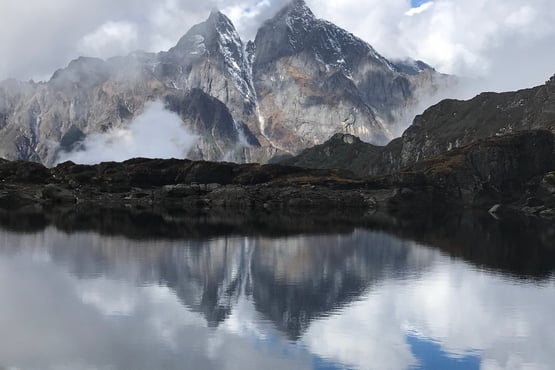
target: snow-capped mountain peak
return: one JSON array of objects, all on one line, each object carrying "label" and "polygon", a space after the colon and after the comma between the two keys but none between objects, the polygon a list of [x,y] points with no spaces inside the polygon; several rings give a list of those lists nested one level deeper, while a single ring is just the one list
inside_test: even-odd
[{"label": "snow-capped mountain peak", "polygon": [[316,18],[311,9],[306,5],[305,1],[301,0],[295,0],[282,9],[275,17],[277,19],[283,19],[289,28],[293,31],[298,31],[302,30],[307,31],[312,27]]},{"label": "snow-capped mountain peak", "polygon": [[252,99],[253,94],[249,78],[250,72],[245,55],[243,43],[235,27],[229,18],[218,10],[213,10],[210,14],[207,20],[192,27],[179,41],[177,45],[168,52],[173,62],[187,66],[208,57],[216,65],[222,67],[227,72],[234,84],[241,93],[245,99]]},{"label": "snow-capped mountain peak", "polygon": [[199,45],[204,45],[205,51],[210,54],[217,54],[222,46],[228,48],[232,53],[235,58],[239,58],[242,51],[242,42],[234,26],[227,16],[217,10],[213,10],[207,20],[192,27],[179,41],[175,47],[170,50],[170,53],[189,53],[198,51]]}]

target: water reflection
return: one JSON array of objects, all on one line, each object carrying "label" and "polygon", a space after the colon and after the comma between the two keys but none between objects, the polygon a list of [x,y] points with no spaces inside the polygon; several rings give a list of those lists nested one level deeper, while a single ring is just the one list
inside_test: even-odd
[{"label": "water reflection", "polygon": [[461,258],[479,267],[508,274],[518,278],[539,280],[547,278],[555,271],[555,225],[542,223],[528,219],[512,219],[495,220],[488,214],[463,213],[459,214],[427,214],[416,217],[402,218],[386,214],[368,214],[352,211],[344,213],[330,212],[323,214],[309,214],[217,212],[206,214],[175,214],[94,209],[76,209],[72,208],[43,211],[30,210],[26,212],[12,213],[0,210],[0,227],[11,231],[28,233],[41,231],[51,225],[68,233],[91,231],[104,235],[124,236],[134,240],[148,239],[199,240],[224,236],[260,236],[275,237],[322,234],[350,234],[357,228],[380,230],[430,246],[438,248],[454,257]]},{"label": "water reflection", "polygon": [[[555,343],[550,339],[555,331],[555,283],[551,275],[554,265],[533,255],[517,273],[488,264],[484,270],[483,256],[501,252],[483,250],[472,265],[449,248],[437,249],[386,233],[356,228],[339,233],[290,235],[281,237],[258,235],[244,236],[223,234],[212,238],[136,239],[87,231],[67,233],[50,226],[32,233],[0,231],[0,367],[28,369],[184,369],[299,369],[308,368],[413,369],[548,369],[555,360]],[[492,230],[484,240],[502,240]],[[507,245],[508,249],[526,255],[518,246]],[[446,241],[438,230],[431,239]],[[543,246],[526,245],[527,250],[540,250]],[[525,275],[521,271],[537,271],[541,273]]]}]

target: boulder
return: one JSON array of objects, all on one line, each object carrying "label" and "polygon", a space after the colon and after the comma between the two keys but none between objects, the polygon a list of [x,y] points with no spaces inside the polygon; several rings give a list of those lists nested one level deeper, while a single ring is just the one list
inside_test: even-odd
[{"label": "boulder", "polygon": [[53,184],[49,184],[44,186],[42,190],[42,198],[48,202],[58,204],[72,204],[76,202],[76,198],[73,192],[69,190]]},{"label": "boulder", "polygon": [[0,181],[4,182],[26,184],[45,184],[52,181],[52,176],[47,168],[38,163],[22,161],[13,161],[13,162],[2,160],[0,163]]}]

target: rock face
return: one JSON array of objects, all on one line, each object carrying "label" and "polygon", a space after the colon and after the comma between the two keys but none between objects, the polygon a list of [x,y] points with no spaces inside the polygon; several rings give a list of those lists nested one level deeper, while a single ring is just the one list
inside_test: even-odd
[{"label": "rock face", "polygon": [[468,101],[445,100],[436,105],[429,108],[421,115],[416,117],[413,123],[402,135],[402,145],[400,163],[401,167],[429,158],[479,139],[494,136],[498,136],[524,130],[545,129],[555,132],[555,75],[544,85],[514,92],[500,93],[483,93]]},{"label": "rock face", "polygon": [[504,203],[514,201],[519,197],[526,197],[530,190],[538,186],[536,178],[541,179],[544,175],[555,168],[555,137],[550,131],[524,131],[516,134],[480,140],[431,159],[416,163],[394,176],[399,176],[403,178],[402,183],[418,182],[422,177],[426,178],[426,182],[432,183],[437,187],[444,189],[445,193],[468,204],[490,203],[495,201]]},{"label": "rock face", "polygon": [[231,160],[242,161],[243,157],[242,151],[244,147],[251,145],[256,147],[260,145],[258,141],[245,125],[237,125],[227,107],[219,100],[207,94],[200,89],[194,88],[187,93],[169,95],[165,97],[167,108],[183,117],[185,124],[193,130],[199,137],[196,147],[189,153],[188,158],[202,160],[200,159]]},{"label": "rock face", "polygon": [[206,21],[193,27],[169,51],[157,53],[136,52],[126,56],[104,60],[82,57],[73,61],[65,68],[56,71],[48,82],[35,83],[10,80],[0,83],[0,156],[12,160],[29,160],[51,165],[55,162],[59,151],[73,148],[88,135],[128,125],[132,119],[142,112],[147,101],[161,99],[171,111],[178,112],[186,126],[201,137],[189,157],[208,160],[263,161],[283,152],[297,153],[309,146],[323,142],[335,132],[352,131],[366,140],[383,142],[390,138],[389,127],[403,110],[418,103],[418,98],[439,88],[447,79],[422,62],[393,63],[380,56],[371,46],[329,22],[316,19],[303,1],[295,0],[262,26],[254,41],[245,45],[229,19],[218,11],[212,12]]},{"label": "rock face", "polygon": [[330,168],[336,168],[345,169],[351,171],[357,175],[363,177],[368,175],[373,161],[381,155],[384,148],[363,142],[360,138],[353,135],[339,133],[332,136],[329,140],[324,143],[305,150],[298,155],[280,162],[284,164],[308,168],[317,168],[321,169]]},{"label": "rock face", "polygon": [[426,95],[447,81],[446,77],[439,74],[423,63],[415,63],[412,68],[407,65],[396,65],[384,58],[368,44],[346,31],[326,21],[317,19],[303,0],[295,0],[261,27],[254,42],[255,55],[253,69],[254,85],[257,93],[261,118],[261,132],[277,147],[296,154],[302,148],[322,143],[335,133],[348,131],[367,141],[384,144],[392,138],[391,127],[396,118],[404,109],[416,103],[418,94]]},{"label": "rock face", "polygon": [[384,147],[379,147],[353,139],[356,144],[352,145],[341,139],[342,135],[336,136],[322,145],[307,149],[302,154],[290,159],[285,163],[311,168],[341,168],[350,170],[361,176],[389,174],[464,146],[475,141],[491,137],[497,137],[528,130],[541,129],[555,132],[555,75],[544,85],[514,92],[500,93],[485,93],[467,101],[446,100],[428,109],[421,115],[416,117],[413,124],[403,133],[402,137],[394,140]]}]

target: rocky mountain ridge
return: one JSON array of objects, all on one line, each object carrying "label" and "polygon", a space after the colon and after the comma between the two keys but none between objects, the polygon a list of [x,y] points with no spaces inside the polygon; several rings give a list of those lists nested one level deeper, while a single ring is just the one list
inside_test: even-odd
[{"label": "rocky mountain ridge", "polygon": [[[398,117],[418,104],[419,100],[453,81],[421,62],[393,63],[384,58],[365,42],[333,24],[317,18],[302,0],[294,0],[260,28],[253,42],[244,43],[229,18],[214,10],[206,21],[194,26],[169,51],[157,53],[135,52],[127,56],[105,60],[83,57],[74,60],[66,67],[55,72],[49,81],[39,83],[10,80],[0,82],[0,156],[12,160],[29,160],[51,165],[55,163],[60,150],[72,148],[89,135],[127,126],[136,117],[142,113],[146,102],[158,99],[163,101],[169,109],[179,114],[185,125],[202,138],[187,156],[194,159],[219,160],[225,159],[240,162],[263,162],[280,153],[296,154],[305,148],[323,142],[336,132],[350,131],[369,141],[384,143],[391,139],[391,128]],[[211,111],[221,112],[217,114],[202,114]]]},{"label": "rocky mountain ridge", "polygon": [[0,208],[15,210],[25,208],[72,207],[150,210],[161,209],[171,212],[200,211],[216,209],[243,210],[255,210],[278,214],[286,210],[320,213],[324,211],[375,210],[406,213],[416,215],[434,210],[442,210],[478,207],[488,209],[497,203],[549,219],[555,218],[555,136],[547,130],[534,130],[480,140],[386,176],[358,178],[346,170],[312,169],[281,165],[240,164],[171,159],[167,160],[137,158],[120,163],[107,162],[96,165],[80,165],[67,161],[51,169],[37,163],[21,161],[0,161]]},{"label": "rocky mountain ridge", "polygon": [[555,75],[543,85],[513,92],[499,93],[483,93],[468,101],[445,100],[429,108],[422,114],[416,117],[412,125],[405,131],[401,137],[392,141],[387,146],[376,146],[362,141],[354,136],[346,134],[337,134],[324,144],[307,149],[297,156],[286,160],[287,164],[311,168],[339,168],[351,170],[359,176],[380,175],[392,173],[480,140],[492,137],[502,136],[522,131],[542,129],[555,133]]}]

